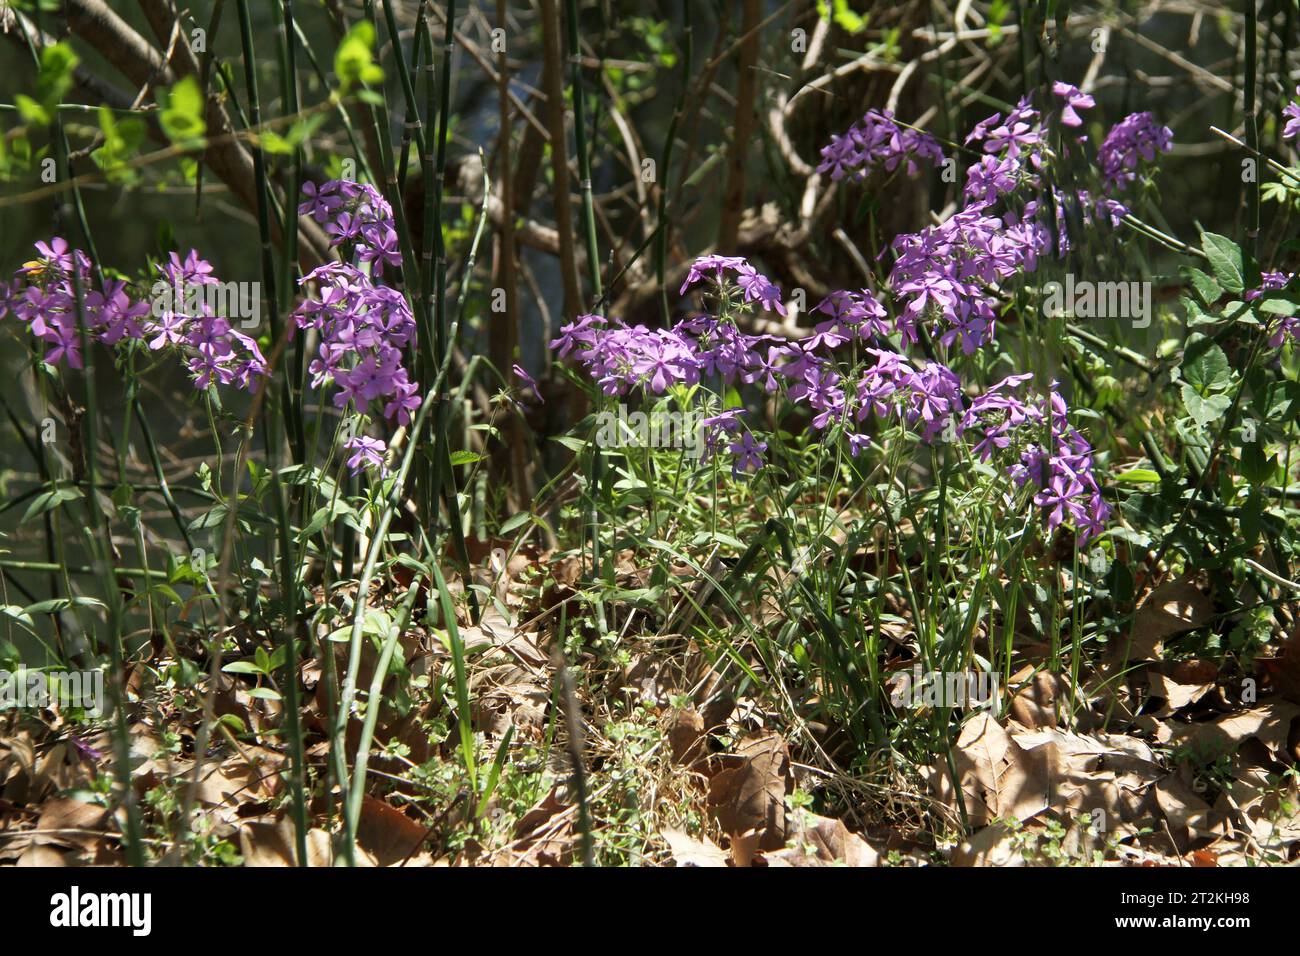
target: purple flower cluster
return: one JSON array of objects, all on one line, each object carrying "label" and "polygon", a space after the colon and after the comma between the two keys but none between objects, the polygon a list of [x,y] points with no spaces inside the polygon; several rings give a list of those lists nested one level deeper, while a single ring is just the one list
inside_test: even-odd
[{"label": "purple flower cluster", "polygon": [[[872,442],[864,425],[870,418],[898,421],[928,443],[969,438],[980,459],[1000,458],[1016,485],[1029,489],[1051,532],[1069,522],[1083,545],[1102,531],[1110,513],[1093,472],[1093,448],[1068,421],[1068,411],[1058,392],[1031,400],[1019,393],[1031,375],[1011,376],[969,401],[956,374],[939,361],[916,361],[889,347],[889,337],[898,333],[906,347],[920,342],[923,328],[946,348],[959,343],[966,355],[993,341],[1000,300],[1009,279],[1036,271],[1041,257],[1069,252],[1068,212],[1085,225],[1117,227],[1130,210],[1111,191],[1134,179],[1138,165],[1170,147],[1170,134],[1145,114],[1134,114],[1116,126],[1100,153],[1102,170],[1090,186],[1067,193],[1053,187],[1044,172],[1058,158],[1043,131],[1043,118],[1026,97],[1005,118],[997,113],[978,124],[965,141],[980,144],[981,158],[968,171],[963,207],[938,224],[895,238],[887,289],[898,304],[893,317],[871,289],[833,291],[814,310],[820,318],[810,334],[798,340],[742,333],[730,320],[695,315],[663,331],[587,315],[565,326],[552,345],[562,356],[573,354],[607,395],[622,395],[634,389],[661,395],[674,384],[694,385],[709,377],[755,384],[809,410],[809,428],[843,437],[854,458]],[[879,165],[891,170],[918,157],[943,161],[937,146],[897,126],[887,114],[873,114],[823,150],[822,172],[861,179]],[[716,283],[724,311],[742,303],[779,301],[776,288],[742,258],[708,255],[692,264],[681,292],[709,279]],[[709,419],[706,445],[712,454],[725,447],[735,458],[734,471],[756,469],[766,448],[745,429],[737,409]],[[1070,84],[1056,83],[1052,92],[1062,103],[1046,118],[1070,129],[1083,125],[1080,111],[1095,107],[1094,99]],[[867,361],[849,368],[837,351],[850,344]],[[1060,148],[1081,149],[1088,137],[1075,134]]]},{"label": "purple flower cluster", "polygon": [[[1262,272],[1260,286],[1245,292],[1243,296],[1245,302],[1255,301],[1268,292],[1282,290],[1294,278],[1294,274],[1290,274],[1279,271]],[[1294,340],[1300,337],[1300,316],[1281,316],[1277,327],[1269,338],[1269,346],[1273,348],[1280,347],[1287,339]]]},{"label": "purple flower cluster", "polygon": [[[1071,250],[1066,211],[1073,208],[1087,227],[1101,222],[1115,229],[1130,209],[1108,192],[1134,177],[1139,159],[1154,160],[1156,151],[1169,149],[1172,135],[1145,113],[1132,114],[1115,127],[1099,154],[1103,175],[1100,192],[1078,189],[1069,195],[1044,183],[1041,173],[1054,156],[1047,143],[1040,115],[1026,96],[1004,117],[998,112],[976,124],[964,143],[979,144],[984,155],[968,168],[963,207],[942,223],[894,239],[896,257],[888,286],[904,305],[897,318],[897,330],[908,345],[917,342],[923,327],[947,347],[958,341],[967,355],[994,339],[999,287],[1014,274],[1035,272],[1040,257],[1053,251],[1062,257]],[[1095,107],[1094,99],[1068,83],[1057,82],[1052,93],[1064,102],[1055,119],[1066,128],[1083,124],[1078,111]]]},{"label": "purple flower cluster", "polygon": [[892,172],[905,162],[908,176],[915,176],[918,171],[917,159],[924,159],[936,165],[944,164],[945,156],[937,141],[927,133],[899,125],[894,119],[892,112],[871,109],[843,135],[832,136],[832,142],[821,150],[822,160],[816,172],[830,174],[832,180],[838,181],[847,177],[852,181],[861,181],[877,168]]},{"label": "purple flower cluster", "polygon": [[[875,358],[875,364],[866,367],[855,389],[857,404],[855,419],[860,422],[870,415],[884,418],[896,413],[912,428],[919,429],[923,442],[932,443],[954,426],[963,402],[960,380],[950,369],[938,362],[912,363],[902,354],[887,350],[869,349],[868,354]],[[866,444],[866,435],[850,439],[850,448],[855,453]]]},{"label": "purple flower cluster", "polygon": [[693,286],[710,279],[721,286],[728,271],[735,274],[735,282],[743,294],[743,300],[748,303],[756,302],[766,311],[775,311],[784,317],[787,313],[780,299],[780,289],[767,278],[760,273],[742,257],[732,257],[717,255],[706,255],[698,258],[693,262],[679,291],[682,296]]},{"label": "purple flower cluster", "polygon": [[[1039,173],[1046,148],[1037,111],[1026,97],[1004,119],[999,112],[978,123],[964,141],[968,145],[980,143],[984,156],[969,168],[964,193],[966,205],[942,223],[896,238],[893,245],[897,257],[888,283],[904,304],[896,323],[905,343],[917,343],[924,327],[946,346],[958,341],[966,355],[994,340],[998,285],[1016,273],[1034,271],[1039,256],[1051,250],[1051,233],[1037,218],[1040,202],[1031,199],[1020,212],[1010,210],[999,216],[996,211],[999,202],[1017,191],[1039,189]],[[1059,219],[1057,235],[1065,236]]]},{"label": "purple flower cluster", "polygon": [[99,289],[92,286],[90,259],[80,250],[71,250],[64,239],[59,237],[35,244],[40,257],[21,266],[10,285],[0,284],[0,317],[11,312],[27,324],[30,333],[50,346],[43,359],[50,364],[65,362],[76,370],[83,367],[77,323],[76,284],[82,285],[86,330],[94,339],[112,347],[124,341],[144,341],[153,352],[172,346],[182,352],[197,389],[205,389],[218,384],[250,389],[269,371],[256,341],[231,326],[227,316],[215,315],[207,298],[190,292],[221,284],[212,273],[212,266],[191,250],[183,260],[174,251],[167,262],[158,266],[159,279],[154,285],[154,304],[129,296],[127,282],[107,279]]},{"label": "purple flower cluster", "polygon": [[376,286],[360,268],[342,263],[328,263],[302,278],[302,283],[316,283],[320,298],[303,300],[293,315],[299,329],[314,328],[321,335],[317,356],[309,365],[313,389],[332,381],[337,390],[332,403],[342,409],[351,403],[362,412],[375,400],[385,401],[384,415],[405,425],[422,401],[402,362],[402,349],[415,337],[416,325],[403,295],[387,286]]},{"label": "purple flower cluster", "polygon": [[158,266],[160,278],[154,285],[155,296],[153,312],[156,320],[149,328],[151,351],[170,346],[180,347],[187,356],[187,366],[198,389],[206,389],[214,385],[230,385],[251,390],[270,370],[255,340],[231,326],[227,317],[214,314],[207,297],[190,293],[221,284],[213,274],[211,265],[191,250],[183,261],[175,252],[169,254],[169,261]]},{"label": "purple flower cluster", "polygon": [[977,123],[965,140],[965,145],[981,142],[984,153],[1013,159],[1022,159],[1035,168],[1039,168],[1044,144],[1038,111],[1032,107],[1030,99],[1026,96],[1020,100],[1015,108],[1003,119],[999,112]]},{"label": "purple flower cluster", "polygon": [[[983,461],[1000,454],[1017,485],[1033,487],[1035,504],[1046,512],[1049,531],[1070,520],[1083,544],[1099,532],[1110,514],[1094,477],[1091,447],[1068,422],[1065,405],[1058,394],[1051,395],[1051,441],[1045,444],[1047,403],[1030,404],[1016,393],[1030,375],[1011,376],[968,403],[957,375],[939,361],[917,361],[887,348],[875,347],[891,332],[886,310],[870,290],[832,292],[814,310],[827,317],[806,337],[793,341],[779,336],[744,334],[730,320],[694,315],[666,330],[627,325],[616,319],[584,314],[565,326],[551,345],[560,357],[572,355],[607,395],[625,395],[635,390],[660,396],[675,384],[692,385],[715,376],[725,383],[750,383],[808,409],[813,431],[838,429],[854,458],[872,443],[864,425],[871,418],[902,423],[927,443],[971,436]],[[990,282],[1023,266],[1022,255],[1001,245],[1018,241],[1015,226],[992,230],[998,238],[983,249],[958,251],[971,232],[980,232],[981,207],[955,218],[952,232],[930,237],[936,265],[941,244],[948,256],[967,262],[954,276]],[[703,420],[706,455],[730,452],[734,474],[760,469],[767,446],[744,425],[741,409],[730,409]],[[724,284],[726,272],[744,276],[757,273],[743,260],[711,256],[695,262],[687,286],[710,276]],[[852,342],[863,343],[866,361],[850,371],[837,359],[836,350]]]},{"label": "purple flower cluster", "polygon": [[[36,242],[40,257],[24,264],[15,274],[12,284],[0,286],[0,318],[11,313],[27,324],[30,332],[50,347],[44,358],[45,363],[56,364],[66,361],[71,368],[83,368],[77,324],[76,297],[73,275],[74,263],[83,291],[90,287],[90,259],[80,250],[70,250],[64,238],[54,237],[48,242]],[[140,314],[127,303],[119,300],[115,290],[105,290],[111,292],[105,300],[121,303],[110,312],[123,316],[115,322],[101,310],[92,311],[87,295],[85,315],[88,329],[93,329],[98,325],[108,325],[116,334],[148,311],[147,305]]]},{"label": "purple flower cluster", "polygon": [[915,343],[919,337],[918,328],[929,325],[945,346],[959,340],[966,355],[994,339],[997,299],[991,288],[1020,271],[1033,272],[1039,256],[1050,249],[1050,232],[1034,218],[1031,206],[1017,222],[1015,216],[1000,218],[991,214],[988,205],[977,201],[938,225],[929,227],[918,233],[901,235],[893,242],[897,257],[890,279],[891,289],[906,303],[898,317],[898,329],[907,343]]},{"label": "purple flower cluster", "polygon": [[321,336],[317,356],[309,366],[314,389],[331,381],[337,390],[332,399],[335,407],[346,408],[350,403],[363,412],[373,401],[383,401],[383,415],[405,425],[422,400],[403,363],[403,350],[416,336],[416,325],[405,297],[393,288],[377,283],[385,264],[400,265],[390,207],[371,186],[343,181],[331,181],[317,188],[309,183],[303,190],[308,199],[299,208],[327,226],[336,245],[350,249],[353,262],[327,263],[302,278],[302,285],[315,285],[319,298],[304,300],[293,313],[298,329],[312,328]]},{"label": "purple flower cluster", "polygon": [[345,180],[331,180],[319,186],[309,181],[303,185],[303,195],[307,198],[298,207],[299,215],[309,215],[326,230],[334,247],[347,246],[351,248],[359,265],[371,265],[371,274],[376,281],[382,277],[385,265],[400,266],[401,257],[390,205],[373,186]]},{"label": "purple flower cluster", "polygon": [[1049,533],[1069,519],[1076,529],[1081,547],[1103,530],[1112,510],[1102,497],[1094,472],[1092,447],[1068,421],[1068,409],[1054,386],[1048,401],[1025,402],[1018,393],[1031,374],[1007,376],[971,402],[961,420],[960,433],[977,439],[972,449],[986,462],[1010,448],[1019,455],[1007,471],[1019,487],[1030,486],[1034,491],[1033,503],[1045,511]]},{"label": "purple flower cluster", "polygon": [[1141,161],[1153,162],[1158,152],[1168,152],[1172,147],[1172,133],[1169,128],[1159,125],[1149,111],[1130,114],[1111,128],[1098,152],[1098,160],[1105,183],[1112,189],[1120,189],[1135,180]]}]

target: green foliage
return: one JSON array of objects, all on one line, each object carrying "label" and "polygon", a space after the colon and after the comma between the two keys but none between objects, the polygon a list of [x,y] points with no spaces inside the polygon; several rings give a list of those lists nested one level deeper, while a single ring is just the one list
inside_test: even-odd
[{"label": "green foliage", "polygon": [[851,34],[859,34],[867,28],[870,18],[869,14],[860,14],[853,10],[848,0],[832,0],[828,5],[827,0],[818,0],[818,16],[823,19],[831,19],[837,27]]},{"label": "green foliage", "polygon": [[101,106],[98,111],[100,129],[104,143],[90,155],[109,182],[127,185],[135,183],[139,175],[128,164],[129,160],[136,155],[145,135],[145,127],[143,122],[133,117],[117,120],[109,108]]},{"label": "green foliage", "polygon": [[15,96],[15,102],[24,121],[37,125],[48,125],[53,122],[55,111],[73,82],[75,69],[80,61],[78,56],[66,42],[48,44],[41,52],[34,99],[21,93]]},{"label": "green foliage", "polygon": [[344,94],[358,85],[372,86],[380,83],[384,80],[384,71],[374,60],[373,52],[375,41],[374,27],[369,20],[359,19],[340,42],[334,57],[334,70]]},{"label": "green foliage", "polygon": [[159,122],[164,132],[175,145],[189,147],[200,145],[206,133],[205,102],[196,77],[187,76],[169,88],[159,90],[160,111]]},{"label": "green foliage", "polygon": [[1227,392],[1235,382],[1227,359],[1222,349],[1205,336],[1194,334],[1188,341],[1180,371],[1182,380],[1181,397],[1188,414],[1203,428],[1220,418],[1231,404],[1232,398]]}]

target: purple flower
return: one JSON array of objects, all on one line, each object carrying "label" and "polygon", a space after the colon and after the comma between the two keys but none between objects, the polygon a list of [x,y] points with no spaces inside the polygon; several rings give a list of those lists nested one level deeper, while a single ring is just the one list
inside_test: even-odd
[{"label": "purple flower", "polygon": [[721,282],[724,271],[740,272],[753,269],[743,257],[731,257],[712,254],[699,257],[690,266],[687,276],[679,290],[679,295],[684,295],[689,288],[708,278]]},{"label": "purple flower", "polygon": [[[1283,109],[1283,114],[1287,121],[1283,131],[1283,138],[1287,140],[1294,140],[1300,133],[1300,102],[1294,101]],[[1296,94],[1300,97],[1300,87],[1296,88]]]},{"label": "purple flower", "polygon": [[353,453],[346,464],[352,474],[356,475],[366,468],[377,468],[382,475],[385,471],[384,456],[386,449],[385,441],[361,435],[357,435],[345,441],[343,445],[344,449]]},{"label": "purple flower", "polygon": [[786,310],[780,299],[780,289],[764,276],[758,273],[750,267],[747,271],[741,271],[736,282],[744,292],[746,301],[757,301],[765,311],[775,311],[782,316],[786,316]]},{"label": "purple flower", "polygon": [[1150,112],[1138,112],[1129,115],[1112,127],[1098,152],[1098,159],[1104,179],[1110,189],[1119,189],[1135,180],[1140,161],[1154,162],[1157,152],[1168,152],[1172,147],[1172,133],[1167,127],[1159,126]]},{"label": "purple flower", "polygon": [[732,470],[734,476],[743,472],[756,471],[761,468],[764,463],[762,455],[768,448],[768,443],[755,441],[753,434],[746,430],[740,440],[729,445],[728,449],[736,458]]},{"label": "purple flower", "polygon": [[537,402],[542,403],[544,402],[536,381],[531,375],[518,364],[512,365],[512,371],[515,376],[520,379],[523,386],[533,397]]},{"label": "purple flower", "polygon": [[1077,127],[1082,125],[1082,119],[1075,110],[1095,107],[1095,101],[1091,95],[1083,93],[1075,86],[1057,80],[1053,85],[1052,90],[1053,94],[1065,100],[1061,115],[1061,123],[1066,126]]},{"label": "purple flower", "polygon": [[1021,99],[1017,106],[1002,123],[988,130],[984,138],[984,152],[993,154],[1004,153],[1011,157],[1017,157],[1023,152],[1030,152],[1042,142],[1042,134],[1037,122],[1038,112],[1031,107],[1028,97]]},{"label": "purple flower", "polygon": [[1266,292],[1279,290],[1285,287],[1293,276],[1279,271],[1262,272],[1260,286],[1256,288],[1246,291],[1243,297],[1244,301],[1254,301]]},{"label": "purple flower", "polygon": [[991,155],[986,155],[968,169],[964,194],[968,204],[987,204],[1014,190],[1020,185],[1022,165],[1016,157],[1008,156],[1000,159]]},{"label": "purple flower", "polygon": [[993,114],[978,122],[964,140],[964,145],[970,145],[975,142],[979,142],[985,140],[989,135],[991,130],[1000,124],[1001,117],[1001,112],[996,112]]},{"label": "purple flower", "polygon": [[159,270],[172,289],[182,291],[192,286],[219,284],[219,280],[213,275],[213,267],[208,261],[199,258],[196,250],[191,250],[183,261],[175,252],[169,253],[169,261],[160,266]]},{"label": "purple flower", "polygon": [[908,176],[915,176],[919,169],[916,159],[924,159],[938,166],[946,161],[937,141],[927,133],[900,125],[895,121],[891,112],[871,109],[842,136],[832,136],[831,143],[821,150],[822,161],[817,168],[818,173],[829,173],[833,182],[848,178],[853,181],[861,181],[879,167],[891,173],[905,162]]},{"label": "purple flower", "polygon": [[550,344],[551,349],[559,348],[558,357],[566,357],[575,347],[592,345],[599,331],[606,323],[606,319],[600,315],[587,314],[577,316],[574,321],[561,327],[559,338],[552,340]]},{"label": "purple flower", "polygon": [[296,327],[314,329],[322,336],[317,358],[308,365],[313,388],[332,382],[338,389],[332,399],[337,408],[353,403],[362,412],[373,402],[382,401],[384,416],[405,425],[423,401],[402,362],[402,352],[416,337],[416,323],[405,298],[398,290],[379,283],[389,266],[400,267],[401,260],[390,206],[373,187],[338,179],[303,191],[308,198],[299,208],[303,214],[311,213],[335,239],[335,244],[351,243],[352,260],[322,265],[300,281],[317,289],[317,299],[305,299],[293,313]]}]

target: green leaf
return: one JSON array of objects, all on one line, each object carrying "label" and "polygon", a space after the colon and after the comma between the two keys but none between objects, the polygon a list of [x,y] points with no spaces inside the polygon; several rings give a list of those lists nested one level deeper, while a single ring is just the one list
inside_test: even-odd
[{"label": "green leaf", "polygon": [[66,502],[83,498],[82,492],[76,488],[66,487],[48,491],[36,496],[29,505],[19,523],[24,524],[31,519],[54,509]]},{"label": "green leaf", "polygon": [[86,596],[79,596],[71,598],[56,598],[43,601],[27,606],[23,611],[27,614],[45,613],[45,614],[62,612],[76,606],[97,607],[105,607],[104,603],[98,599]]},{"label": "green leaf", "polygon": [[159,91],[162,109],[159,115],[160,124],[164,132],[173,143],[186,144],[202,139],[206,131],[206,126],[203,94],[195,77],[191,75],[184,78],[170,88]]},{"label": "green leaf", "polygon": [[1228,388],[1232,383],[1232,375],[1227,358],[1222,349],[1203,336],[1196,336],[1189,339],[1185,350],[1180,372],[1183,381],[1192,386],[1199,392],[1204,393],[1210,390]]},{"label": "green leaf", "polygon": [[571,436],[556,436],[552,439],[575,453],[582,453],[587,449],[588,445],[584,440]]},{"label": "green leaf", "polygon": [[0,608],[0,613],[16,623],[30,633],[39,636],[39,634],[32,619],[25,609],[16,605],[7,605]]},{"label": "green leaf", "polygon": [[1184,267],[1182,271],[1191,283],[1201,301],[1208,306],[1214,305],[1223,294],[1223,289],[1212,277],[1199,269],[1192,267]]},{"label": "green leaf", "polygon": [[361,19],[356,22],[339,44],[334,58],[334,69],[342,88],[346,92],[358,84],[376,84],[382,82],[385,73],[373,60],[375,33],[373,25],[367,20]]},{"label": "green leaf", "polygon": [[77,55],[66,42],[48,44],[40,53],[40,63],[34,98],[19,94],[15,94],[15,102],[25,122],[41,125],[47,125],[52,122],[57,107],[73,83],[75,69],[80,61]]},{"label": "green leaf", "polygon": [[266,130],[255,136],[256,140],[263,150],[268,153],[278,155],[288,155],[293,153],[294,147],[288,140],[274,131]]},{"label": "green leaf", "polygon": [[1232,403],[1229,396],[1219,393],[1203,395],[1190,385],[1185,383],[1181,390],[1181,396],[1185,407],[1188,413],[1201,427],[1205,427],[1222,416]]},{"label": "green leaf", "polygon": [[1270,456],[1266,455],[1261,443],[1257,441],[1245,444],[1242,449],[1240,461],[1240,468],[1242,476],[1253,485],[1258,486],[1267,482],[1277,467],[1277,455]]},{"label": "green leaf", "polygon": [[1218,234],[1202,232],[1202,248],[1208,259],[1215,278],[1222,288],[1231,293],[1241,293],[1245,287],[1243,259],[1240,247],[1229,239]]},{"label": "green leaf", "polygon": [[484,459],[484,455],[464,450],[459,450],[450,454],[450,462],[452,466],[457,466],[475,463]]},{"label": "green leaf", "polygon": [[1262,302],[1259,306],[1260,311],[1267,314],[1285,316],[1289,317],[1295,315],[1298,306],[1293,302],[1286,299],[1269,299]]},{"label": "green leaf", "polygon": [[522,526],[530,520],[532,516],[527,512],[522,512],[516,514],[506,521],[499,529],[499,533],[504,536]]},{"label": "green leaf", "polygon": [[15,103],[24,122],[35,125],[46,126],[53,121],[52,113],[36,100],[23,94],[15,94]]},{"label": "green leaf", "polygon": [[1149,469],[1135,468],[1124,472],[1115,476],[1116,481],[1121,482],[1147,484],[1156,484],[1160,482],[1160,477],[1158,473]]},{"label": "green leaf", "polygon": [[264,673],[263,669],[253,662],[247,661],[235,661],[223,666],[222,669],[224,673],[258,675]]}]

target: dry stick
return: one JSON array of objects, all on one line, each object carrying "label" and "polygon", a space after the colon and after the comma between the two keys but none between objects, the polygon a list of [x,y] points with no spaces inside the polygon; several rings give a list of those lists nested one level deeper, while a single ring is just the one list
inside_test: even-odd
[{"label": "dry stick", "polygon": [[759,0],[743,0],[742,31],[746,37],[740,48],[738,85],[732,141],[728,156],[728,173],[718,231],[717,247],[724,255],[734,252],[744,203],[745,185],[745,160],[756,123],[757,74],[754,68],[757,62],[759,42],[757,27],[760,13]]},{"label": "dry stick", "polygon": [[564,293],[563,318],[568,321],[578,314],[581,304],[577,271],[571,200],[568,186],[568,146],[565,125],[559,17],[556,0],[540,0],[543,23],[543,83],[547,99],[547,116],[550,132],[551,154],[555,191],[554,198],[556,227],[559,245],[560,269]]},{"label": "dry stick", "polygon": [[[575,149],[582,196],[588,271],[596,310],[601,314],[605,313],[597,245],[589,150],[587,144],[585,94],[581,79],[581,58],[577,6],[576,0],[566,0],[566,28],[569,50],[571,92],[574,108]],[[601,457],[597,449],[592,455],[589,475],[591,500],[591,547],[593,579],[599,570],[601,548],[597,497],[601,483]],[[607,633],[608,627],[603,599],[597,597],[594,604],[597,621],[601,634]]]},{"label": "dry stick", "polygon": [[[1246,138],[1249,149],[1258,155],[1258,123],[1256,102],[1258,13],[1256,0],[1243,0],[1245,7],[1245,116]],[[1247,189],[1248,211],[1248,223],[1245,248],[1250,260],[1256,259],[1260,222],[1260,178],[1257,171]]]},{"label": "dry stick", "polygon": [[573,689],[571,676],[563,648],[564,635],[562,629],[560,639],[556,641],[553,662],[560,694],[564,703],[564,715],[567,732],[567,749],[573,769],[573,779],[579,818],[579,825],[584,866],[590,867],[595,865],[592,842],[592,824],[588,802],[587,783],[584,755],[584,739],[580,709]]},{"label": "dry stick", "polygon": [[[498,82],[499,136],[498,154],[500,165],[499,175],[502,208],[507,213],[502,216],[497,246],[496,278],[504,298],[504,309],[493,317],[496,333],[490,336],[492,362],[500,375],[505,376],[519,346],[519,324],[516,308],[518,294],[513,184],[510,165],[512,129],[508,57],[504,43],[499,54],[497,77]],[[533,492],[525,451],[527,446],[519,418],[510,415],[505,425],[510,478],[521,508],[527,507]],[[498,27],[505,31],[507,23],[507,0],[497,0]]]}]

